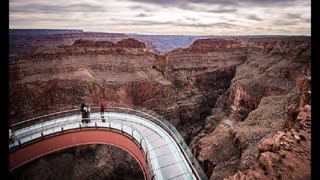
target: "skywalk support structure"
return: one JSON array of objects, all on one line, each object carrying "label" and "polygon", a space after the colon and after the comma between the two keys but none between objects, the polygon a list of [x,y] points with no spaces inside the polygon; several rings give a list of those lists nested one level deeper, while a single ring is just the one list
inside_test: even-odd
[{"label": "skywalk support structure", "polygon": [[9,145],[9,167],[11,171],[20,166],[35,159],[55,151],[66,148],[83,144],[109,144],[117,146],[125,150],[134,156],[139,163],[146,179],[207,179],[197,161],[194,157],[176,129],[170,123],[151,111],[145,112],[133,109],[114,107],[106,108],[104,116],[100,115],[98,107],[90,109],[97,112],[91,113],[89,123],[81,123],[82,119],[79,109],[70,110],[54,113],[20,122],[12,125],[16,138],[15,142]]}]

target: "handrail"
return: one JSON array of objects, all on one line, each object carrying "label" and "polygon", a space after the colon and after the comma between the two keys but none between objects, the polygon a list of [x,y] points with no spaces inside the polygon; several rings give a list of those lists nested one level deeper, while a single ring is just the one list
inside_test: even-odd
[{"label": "handrail", "polygon": [[61,111],[57,112],[44,115],[29,119],[19,122],[15,123],[11,125],[13,127],[18,125],[21,124],[32,121],[38,119],[51,116],[64,113],[67,112],[72,112],[79,111],[79,109],[73,109],[71,110]]},{"label": "handrail", "polygon": [[[145,117],[146,116],[152,118],[152,119],[146,118],[150,120],[158,125],[168,132],[173,139],[175,140],[177,145],[187,161],[193,172],[197,177],[199,179],[208,179],[196,159],[193,155],[188,147],[179,133],[172,124],[153,111],[145,109],[143,110],[148,111],[149,111],[150,114],[148,114],[142,111],[134,109],[121,107],[107,107],[110,109],[116,109],[129,110],[124,112],[128,113],[126,114],[131,114],[130,111],[136,112],[145,115],[141,117]],[[192,157],[193,163],[192,164],[190,157],[191,159]],[[195,169],[194,165],[198,167]],[[183,148],[184,145],[187,148]],[[150,116],[151,112],[153,115],[151,115]],[[154,115],[158,117],[154,117]],[[153,119],[154,121],[151,120]],[[189,151],[187,152],[184,151]]]},{"label": "handrail", "polygon": [[[192,170],[194,175],[199,179],[208,179],[202,169],[198,162],[188,147],[179,133],[176,129],[170,122],[166,120],[161,116],[153,111],[149,109],[137,110],[135,109],[140,109],[142,108],[131,109],[133,108],[119,107],[106,107],[107,111],[104,112],[123,112],[128,114],[140,116],[145,118],[155,123],[161,127],[167,132],[169,133],[176,143]],[[41,120],[41,124],[43,122],[42,118],[46,118],[51,117],[56,115],[60,115],[66,113],[71,113],[80,112],[80,109],[72,109],[70,110],[62,111],[48,114],[29,119],[16,123],[12,124],[13,129],[19,125],[22,125],[26,123],[38,120]],[[97,110],[100,110],[100,107],[90,107],[92,111],[93,112]],[[194,166],[198,166],[196,170]],[[148,113],[144,112],[142,111],[148,111]]]},{"label": "handrail", "polygon": [[[154,177],[153,167],[151,162],[149,158],[148,159],[148,154],[149,150],[148,145],[146,142],[146,140],[136,127],[132,127],[134,126],[128,124],[124,121],[120,119],[114,119],[111,121],[108,121],[108,126],[98,126],[95,122],[95,125],[86,127],[87,126],[79,126],[65,130],[61,129],[61,131],[54,132],[43,136],[43,132],[48,129],[42,129],[39,131],[35,131],[31,134],[28,136],[32,136],[32,134],[35,134],[41,132],[41,136],[37,138],[31,139],[31,141],[27,141],[26,144],[31,143],[40,139],[46,136],[50,136],[54,135],[61,134],[72,131],[73,130],[79,129],[94,128],[106,128],[114,132],[118,132],[121,131],[121,133],[126,135],[127,136],[132,138],[136,144],[140,147],[143,154],[145,158],[145,160],[149,168],[148,167],[149,172],[145,172],[148,173],[149,177]],[[49,129],[66,126],[70,124],[74,124],[74,122],[66,122],[68,123],[60,124],[54,124],[54,126],[50,128]],[[112,121],[120,121],[121,129],[118,129],[114,126],[112,126]],[[130,129],[131,132],[127,132],[122,128],[125,124]],[[19,141],[19,145],[16,147],[22,147],[20,146],[25,144],[26,143],[21,144]],[[100,119],[90,119],[96,122],[98,121]],[[10,145],[9,148],[10,151],[15,150],[15,147],[11,149],[10,150]],[[139,137],[135,137],[134,133],[139,135],[137,136]],[[21,136],[23,137],[18,137],[20,138],[27,137],[25,136]],[[30,121],[29,119],[28,121],[24,121],[26,122]]]}]

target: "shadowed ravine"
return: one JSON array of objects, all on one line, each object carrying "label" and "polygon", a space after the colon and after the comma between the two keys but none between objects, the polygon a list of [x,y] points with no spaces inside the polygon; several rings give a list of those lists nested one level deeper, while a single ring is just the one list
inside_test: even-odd
[{"label": "shadowed ravine", "polygon": [[70,148],[56,152],[24,165],[13,172],[14,179],[59,179],[63,180],[72,179],[76,180],[81,179],[124,179],[137,180],[144,179],[144,176],[138,162],[127,152],[117,147],[110,145],[82,145],[80,146]]}]

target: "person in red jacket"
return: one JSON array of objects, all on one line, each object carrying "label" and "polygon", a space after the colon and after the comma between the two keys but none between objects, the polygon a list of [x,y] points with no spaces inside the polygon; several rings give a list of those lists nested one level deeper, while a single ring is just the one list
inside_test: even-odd
[{"label": "person in red jacket", "polygon": [[102,104],[100,105],[101,115],[105,114],[104,113],[104,105]]}]

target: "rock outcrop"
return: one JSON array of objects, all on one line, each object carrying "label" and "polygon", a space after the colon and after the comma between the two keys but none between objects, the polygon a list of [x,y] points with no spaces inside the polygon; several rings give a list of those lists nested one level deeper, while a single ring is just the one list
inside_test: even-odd
[{"label": "rock outcrop", "polygon": [[169,73],[166,77],[172,82],[177,92],[177,101],[180,111],[180,121],[183,123],[177,124],[177,127],[180,131],[185,139],[192,139],[204,125],[204,119],[207,116],[219,97],[227,90],[233,77],[234,77],[236,66],[240,65],[246,58],[246,54],[241,47],[240,49],[241,44],[233,40],[225,40],[210,39],[198,40],[188,48],[184,49],[179,49],[172,51],[167,54]]},{"label": "rock outcrop", "polygon": [[[152,67],[157,61],[154,54],[138,47],[145,47],[140,42],[129,39],[120,41],[113,45],[109,42],[99,42],[77,41],[72,45],[51,49],[37,53],[30,53],[22,56],[20,60],[10,66],[9,79],[10,77],[10,103],[11,123],[15,122],[19,120],[46,113],[63,109],[77,108],[83,102],[93,105],[97,105],[103,103],[110,105],[142,106],[151,108],[155,106],[161,107],[173,101],[170,92],[172,88],[172,83],[162,77],[160,72],[156,71]],[[106,46],[94,46],[97,44],[109,44]],[[128,46],[124,47],[127,42]]]},{"label": "rock outcrop", "polygon": [[25,32],[13,33],[10,30],[9,37],[9,56],[10,62],[15,62],[17,57],[25,53],[34,52],[40,52],[44,50],[54,48],[59,46],[68,45],[72,45],[75,41],[80,39],[94,41],[109,41],[115,43],[121,39],[128,38],[125,34],[117,33],[100,33],[86,32],[78,31],[80,32],[73,31],[65,32],[65,33],[53,31],[49,31],[41,34],[26,30]]},{"label": "rock outcrop", "polygon": [[278,179],[311,179],[310,169],[311,163],[311,112],[311,106],[307,104],[300,109],[297,119],[300,128],[293,128],[289,130],[281,131],[277,131],[272,137],[261,140],[257,148],[259,151],[258,161],[247,170],[243,172],[239,171],[236,174],[225,179],[235,180],[242,179],[271,179],[269,178]]},{"label": "rock outcrop", "polygon": [[[175,125],[187,143],[210,179],[253,177],[267,178],[292,177],[297,174],[288,173],[292,170],[305,171],[299,177],[308,177],[310,173],[310,101],[311,92],[310,63],[310,37],[280,37],[278,38],[238,38],[197,40],[188,48],[178,48],[163,55],[159,55],[147,50],[145,43],[132,39],[123,39],[117,42],[78,40],[71,44],[19,56],[17,61],[9,65],[9,78],[10,122],[14,123],[28,118],[51,112],[79,107],[82,102],[98,106],[99,102],[109,106],[117,106],[142,107],[154,110]],[[297,160],[298,165],[292,163]]]},{"label": "rock outcrop", "polygon": [[[274,179],[278,178],[282,164],[266,170],[265,166],[268,161],[275,161],[275,156],[281,157],[278,152],[274,155],[266,154],[261,153],[258,147],[263,139],[272,137],[276,132],[287,131],[299,131],[301,127],[298,115],[301,108],[310,103],[310,39],[277,39],[267,40],[262,43],[256,40],[243,40],[240,42],[247,47],[247,58],[245,62],[237,67],[235,75],[227,92],[221,96],[210,116],[206,120],[206,125],[198,137],[195,138],[191,145],[200,162],[207,164],[211,164],[211,168],[206,172],[210,179],[218,179],[238,173],[232,177],[240,180],[248,173],[248,179],[254,179],[253,177],[265,179]],[[303,177],[310,177],[310,143],[308,139],[302,148],[298,143],[294,146],[298,148],[304,157],[300,158],[300,153],[291,154],[290,156],[296,156],[298,162],[300,162],[301,166],[292,166],[291,171],[297,169],[298,173],[303,169]],[[220,152],[234,152],[230,155],[225,155],[222,153],[210,154],[206,149],[212,146],[209,142],[216,142],[217,148]],[[284,167],[283,171],[287,172],[288,177],[295,179],[293,175]],[[258,171],[266,176],[250,176]],[[257,169],[254,173],[250,170],[253,166]],[[225,136],[234,138],[225,140]],[[286,139],[287,144],[293,140]],[[224,142],[224,144],[219,146],[219,142]],[[223,163],[219,158],[224,157]],[[228,123],[227,130],[224,125]],[[223,129],[226,133],[220,133]],[[229,143],[229,147],[224,145]],[[204,169],[208,168],[204,165]],[[267,142],[274,142],[270,140]]]}]

